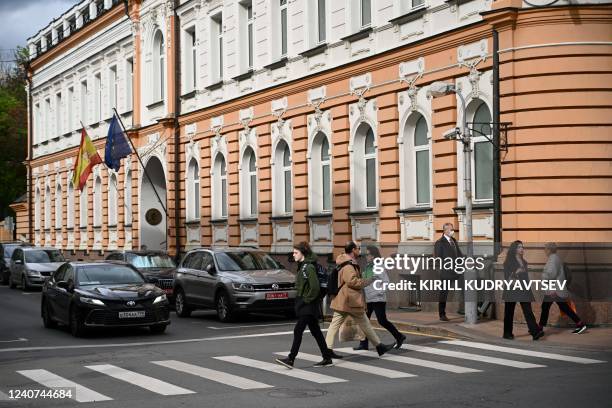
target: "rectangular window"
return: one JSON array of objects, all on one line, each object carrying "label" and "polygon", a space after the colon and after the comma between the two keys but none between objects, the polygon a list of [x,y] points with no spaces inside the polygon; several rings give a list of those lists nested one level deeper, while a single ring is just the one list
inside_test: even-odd
[{"label": "rectangular window", "polygon": [[74,228],[74,190],[72,184],[69,184],[67,195],[67,228],[70,229]]},{"label": "rectangular window", "polygon": [[112,112],[112,110],[112,109],[117,107],[117,66],[112,66],[109,71],[109,112]]},{"label": "rectangular window", "polygon": [[223,65],[224,65],[223,56],[224,51],[223,48],[223,24],[222,13],[212,17],[211,23],[212,25],[212,37],[213,45],[216,49],[212,50],[216,60],[213,66],[214,66],[213,77],[218,81],[222,81],[224,72]]},{"label": "rectangular window", "polygon": [[366,207],[371,208],[376,207],[376,169],[375,167],[376,161],[374,158],[366,159],[366,195]]},{"label": "rectangular window", "polygon": [[475,165],[474,174],[475,178],[474,182],[475,186],[475,199],[480,200],[489,199],[493,199],[493,147],[492,143],[487,141],[483,142],[474,143],[474,161]]},{"label": "rectangular window", "polygon": [[250,3],[244,7],[246,7],[247,27],[247,33],[248,65],[248,69],[253,69],[253,16],[252,3]]},{"label": "rectangular window", "polygon": [[222,178],[221,183],[221,214],[222,218],[227,216],[227,180],[226,178]]},{"label": "rectangular window", "polygon": [[67,118],[66,122],[67,126],[66,132],[70,132],[73,130],[74,126],[74,112],[73,107],[74,89],[75,88],[72,87],[68,88],[67,103]]},{"label": "rectangular window", "polygon": [[317,9],[318,31],[318,43],[322,43],[326,41],[326,0],[317,0]]},{"label": "rectangular window", "polygon": [[280,0],[280,6],[281,40],[281,56],[286,56],[287,52],[288,33],[287,20],[287,0]]},{"label": "rectangular window", "polygon": [[416,152],[416,165],[417,197],[417,204],[424,204],[430,202],[430,187],[429,164],[429,150],[422,150]]},{"label": "rectangular window", "polygon": [[56,94],[55,110],[56,132],[56,136],[62,135],[62,97],[61,93],[57,93],[59,94]]},{"label": "rectangular window", "polygon": [[51,124],[51,101],[50,99],[46,99],[45,104],[45,115],[44,124],[45,140],[48,140],[51,136],[50,128]]},{"label": "rectangular window", "polygon": [[34,144],[36,144],[40,142],[42,138],[41,135],[42,135],[41,130],[42,132],[41,125],[41,120],[40,103],[39,105],[38,103],[34,105]]},{"label": "rectangular window", "polygon": [[130,58],[126,60],[126,88],[125,86],[126,92],[126,111],[132,111],[133,91],[133,60],[134,59]]},{"label": "rectangular window", "polygon": [[94,76],[95,80],[94,84],[95,88],[95,97],[94,114],[94,118],[93,122],[100,122],[102,115],[101,116],[102,102],[102,91],[101,74],[99,73]]},{"label": "rectangular window", "polygon": [[196,178],[194,179],[193,186],[194,191],[193,192],[193,203],[194,201],[192,215],[193,213],[192,219],[194,220],[198,220],[199,222],[200,216],[200,184],[199,175],[196,170]]},{"label": "rectangular window", "polygon": [[291,171],[287,170],[284,173],[284,207],[285,213],[289,213],[292,211],[291,194]]},{"label": "rectangular window", "polygon": [[257,207],[257,185],[256,176],[257,175],[254,174],[250,175],[250,214],[252,215],[256,215]]},{"label": "rectangular window", "polygon": [[324,164],[322,168],[322,175],[323,197],[323,211],[329,211],[331,208],[331,203],[330,180],[330,168],[329,164]]},{"label": "rectangular window", "polygon": [[80,103],[81,113],[81,122],[83,123],[87,123],[88,95],[88,88],[87,81],[83,81],[82,83],[81,81]]},{"label": "rectangular window", "polygon": [[371,0],[360,0],[360,6],[361,24],[361,28],[366,27],[371,25]]},{"label": "rectangular window", "polygon": [[409,4],[411,2],[412,9],[420,6],[424,4],[424,0],[408,0]]},{"label": "rectangular window", "polygon": [[189,92],[195,89],[196,85],[197,69],[197,63],[196,56],[197,52],[195,27],[191,27],[185,31],[185,40],[186,44],[185,49],[185,60],[186,80],[186,84],[185,91]]}]

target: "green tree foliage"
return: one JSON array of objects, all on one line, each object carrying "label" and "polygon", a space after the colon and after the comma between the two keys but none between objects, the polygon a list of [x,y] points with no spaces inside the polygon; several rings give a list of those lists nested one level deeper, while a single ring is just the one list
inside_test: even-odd
[{"label": "green tree foliage", "polygon": [[9,204],[26,192],[26,169],[24,162],[27,156],[27,107],[26,78],[27,50],[23,48],[17,48],[14,56],[15,62],[0,67],[0,219],[12,214]]}]

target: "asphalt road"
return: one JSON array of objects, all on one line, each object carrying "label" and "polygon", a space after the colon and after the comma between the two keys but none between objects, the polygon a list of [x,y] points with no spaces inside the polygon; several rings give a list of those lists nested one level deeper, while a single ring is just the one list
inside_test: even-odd
[{"label": "asphalt road", "polygon": [[[21,407],[186,407],[407,407],[412,406],[443,407],[574,407],[579,406],[612,407],[612,353],[553,347],[541,342],[525,345],[508,341],[448,343],[449,339],[407,333],[409,349],[393,350],[384,360],[372,355],[349,355],[332,367],[316,368],[312,365],[319,359],[316,343],[306,332],[295,370],[289,370],[272,363],[276,353],[289,351],[292,338],[292,322],[280,317],[268,316],[253,316],[231,324],[220,324],[210,312],[195,312],[192,318],[181,319],[172,314],[172,323],[164,335],[152,335],[146,330],[118,330],[94,333],[83,339],[73,339],[65,329],[43,329],[39,313],[40,292],[24,292],[0,286],[0,406]],[[41,398],[9,399],[18,390],[47,390],[54,385],[71,386],[72,398]],[[393,341],[388,333],[380,331],[384,342]],[[343,343],[336,346],[337,351],[355,344]]]}]

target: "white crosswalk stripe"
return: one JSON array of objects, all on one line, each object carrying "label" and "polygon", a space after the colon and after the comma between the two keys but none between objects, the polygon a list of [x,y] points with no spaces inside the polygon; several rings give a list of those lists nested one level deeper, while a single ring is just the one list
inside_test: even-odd
[{"label": "white crosswalk stripe", "polygon": [[17,372],[26,377],[31,379],[48,388],[71,388],[75,389],[73,397],[77,402],[90,402],[111,400],[113,399],[81,385],[62,377],[43,369],[35,369],[33,370],[21,370]]},{"label": "white crosswalk stripe", "polygon": [[299,369],[289,369],[276,364],[238,356],[221,356],[213,358],[223,361],[276,373],[279,374],[321,384],[332,383],[346,382],[347,380],[326,375],[307,371]]},{"label": "white crosswalk stripe", "polygon": [[404,344],[401,349],[411,350],[419,352],[450,357],[487,363],[524,369],[529,368],[536,368],[545,367],[545,365],[541,365],[506,359],[475,354],[442,349],[430,347]]},{"label": "white crosswalk stripe", "polygon": [[[481,372],[481,370],[450,364],[437,362],[433,361],[399,355],[392,355],[386,354],[379,359],[400,363],[407,364],[449,372],[461,374],[464,373],[468,373]],[[336,351],[344,353],[360,355],[371,357],[379,358],[377,353],[370,351],[360,350],[356,351],[349,347],[336,349]]]},{"label": "white crosswalk stripe", "polygon": [[605,363],[605,361],[571,356],[552,353],[542,352],[508,347],[500,346],[484,343],[466,341],[456,340],[451,341],[440,341],[443,343],[453,345],[462,346],[480,349],[528,356],[576,363],[581,364],[588,364]]},{"label": "white crosswalk stripe", "polygon": [[104,364],[100,365],[84,366],[87,368],[140,387],[158,394],[165,395],[172,395],[193,394],[195,392],[166,382],[112,365],[108,364]]},{"label": "white crosswalk stripe", "polygon": [[224,372],[203,367],[174,360],[166,360],[162,361],[152,361],[152,363],[163,367],[194,375],[213,381],[237,388],[244,389],[253,389],[272,388],[273,386]]},{"label": "white crosswalk stripe", "polygon": [[[403,378],[416,377],[416,375],[399,371],[379,367],[370,365],[341,360],[334,360],[334,365],[343,368],[389,378]],[[313,362],[317,362],[321,360],[322,357],[311,354],[300,352],[296,358]],[[287,356],[289,352],[279,352],[275,355]]]}]

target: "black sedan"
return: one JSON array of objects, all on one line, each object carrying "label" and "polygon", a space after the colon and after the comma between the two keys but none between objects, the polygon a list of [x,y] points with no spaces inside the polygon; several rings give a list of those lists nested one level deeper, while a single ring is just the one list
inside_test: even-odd
[{"label": "black sedan", "polygon": [[83,335],[88,328],[105,327],[149,326],[151,333],[163,333],[169,323],[169,303],[163,290],[146,281],[143,275],[130,265],[111,262],[66,262],[45,283],[42,290],[41,311],[44,327],[54,328],[58,323],[68,325],[72,334],[76,337]]}]

